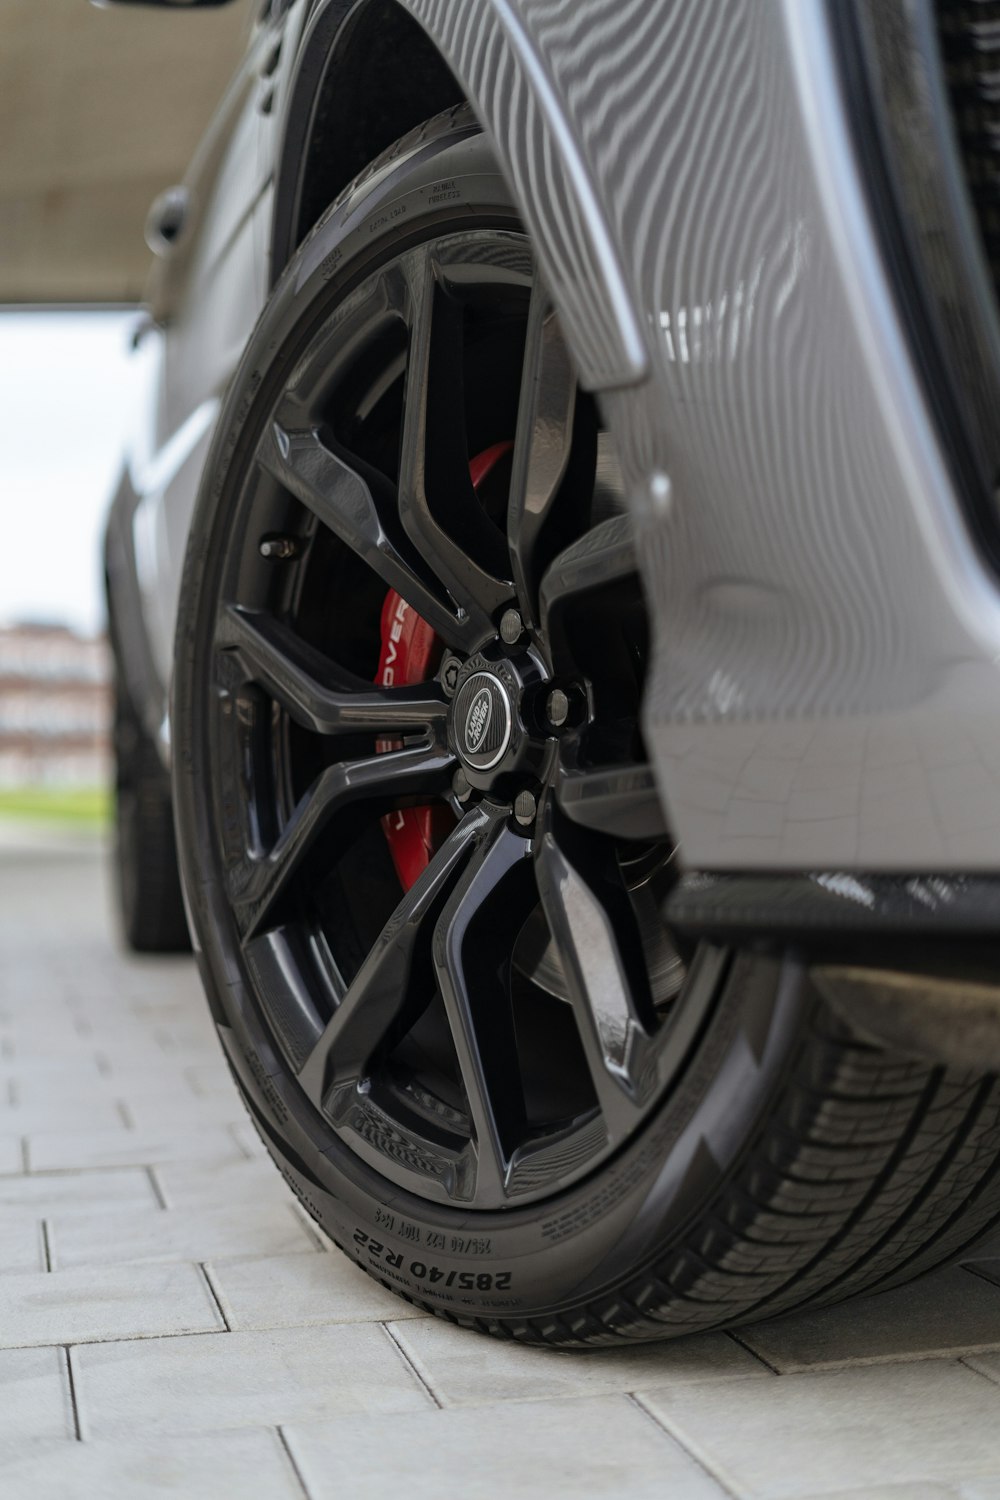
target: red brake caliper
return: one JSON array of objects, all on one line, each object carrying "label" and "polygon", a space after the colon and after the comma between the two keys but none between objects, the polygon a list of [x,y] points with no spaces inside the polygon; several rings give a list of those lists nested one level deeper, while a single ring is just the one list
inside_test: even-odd
[{"label": "red brake caliper", "polygon": [[[381,650],[376,682],[383,686],[399,686],[427,681],[437,668],[443,645],[432,629],[395,590],[388,590],[381,614]],[[409,890],[427,866],[436,847],[451,825],[451,818],[446,807],[436,805],[401,809],[383,817],[382,823],[396,871],[404,890]],[[492,445],[470,461],[470,477],[476,490],[513,445],[509,441]],[[376,741],[376,752],[383,753],[400,747],[400,741],[381,738]]]}]

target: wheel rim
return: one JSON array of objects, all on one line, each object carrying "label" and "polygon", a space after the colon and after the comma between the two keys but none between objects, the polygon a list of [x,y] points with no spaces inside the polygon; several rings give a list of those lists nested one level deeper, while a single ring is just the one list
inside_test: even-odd
[{"label": "wheel rim", "polygon": [[[558,325],[522,234],[494,228],[441,235],[388,261],[299,334],[278,396],[259,397],[254,453],[230,482],[211,654],[209,794],[238,964],[249,979],[264,1023],[327,1130],[392,1182],[432,1201],[491,1211],[547,1196],[575,1181],[632,1138],[664,1095],[695,1037],[720,957],[699,951],[684,971],[659,920],[672,851],[637,727],[646,637],[630,534],[592,402],[579,392]],[[375,684],[381,606],[392,589],[433,629],[442,646],[436,675],[426,683]],[[435,853],[409,889],[402,889],[380,822],[395,809],[434,806],[444,819]],[[470,477],[470,457],[511,438],[509,469],[485,496]]]}]

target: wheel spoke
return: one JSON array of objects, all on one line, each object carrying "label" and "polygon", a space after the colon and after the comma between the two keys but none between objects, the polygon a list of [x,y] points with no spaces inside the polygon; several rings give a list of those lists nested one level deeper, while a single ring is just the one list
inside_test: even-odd
[{"label": "wheel spoke", "polygon": [[421,729],[439,731],[441,739],[448,710],[447,700],[435,683],[381,689],[339,669],[325,656],[300,638],[292,629],[274,617],[228,605],[220,619],[216,645],[238,656],[247,679],[259,685],[283,706],[297,723],[319,734],[332,735],[348,732],[387,734],[413,733]]},{"label": "wheel spoke", "polygon": [[367,802],[379,811],[436,795],[447,787],[453,762],[450,753],[436,747],[419,747],[396,750],[335,764],[325,769],[302,798],[267,856],[237,866],[231,877],[233,901],[242,917],[244,941],[255,935],[261,928],[324,829],[339,814],[354,803]]},{"label": "wheel spoke", "polygon": [[433,926],[458,874],[489,820],[479,809],[470,811],[455,828],[391,916],[337,1008],[299,1075],[307,1094],[322,1108],[332,1090],[354,1089],[369,1070],[372,1058],[392,1033],[398,1035],[407,1019],[415,1021],[411,980],[418,955],[426,947],[428,953]]},{"label": "wheel spoke", "polygon": [[353,459],[350,463],[325,442],[316,429],[289,432],[274,422],[261,442],[257,457],[262,468],[276,479],[400,595],[449,645],[467,650],[477,637],[473,622],[466,616],[455,613],[405,556],[392,519],[396,501],[392,485],[383,475]]},{"label": "wheel spoke", "polygon": [[[480,507],[470,477],[465,428],[461,307],[440,289],[431,257],[426,251],[415,251],[404,262],[408,288],[410,337],[406,368],[399,478],[399,512],[403,527],[422,559],[446,588],[475,633],[487,634],[491,620],[512,597],[512,584],[501,576],[508,566],[502,537]],[[437,502],[436,513],[432,513],[429,495],[432,488]]]},{"label": "wheel spoke", "polygon": [[536,282],[530,305],[515,442],[508,517],[508,534],[515,581],[521,601],[535,601],[538,584],[536,550],[539,536],[556,500],[571,455],[576,397],[576,379],[551,301],[541,284]]},{"label": "wheel spoke", "polygon": [[537,842],[535,862],[539,893],[570,992],[587,1061],[610,1140],[619,1140],[634,1126],[657,1081],[652,1035],[652,1012],[638,926],[610,849],[599,852],[592,847],[595,841],[575,835],[572,829],[558,825],[550,809]]},{"label": "wheel spoke", "polygon": [[435,966],[456,1049],[474,1130],[476,1159],[475,1197],[483,1206],[500,1204],[506,1198],[508,1163],[525,1130],[525,1109],[510,994],[511,934],[526,917],[537,898],[531,873],[528,842],[508,830],[504,815],[494,814],[478,837],[477,845],[436,926],[434,938]]},{"label": "wheel spoke", "polygon": [[561,811],[574,823],[592,831],[619,838],[647,841],[669,837],[664,813],[652,769],[648,764],[580,770],[561,769],[554,792]]}]

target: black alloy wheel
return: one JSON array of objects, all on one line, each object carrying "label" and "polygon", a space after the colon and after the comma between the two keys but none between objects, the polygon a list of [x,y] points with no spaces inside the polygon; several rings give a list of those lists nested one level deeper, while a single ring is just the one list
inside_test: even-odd
[{"label": "black alloy wheel", "polygon": [[[203,979],[228,1057],[258,1129],[309,1213],[370,1273],[426,1308],[498,1334],[564,1344],[650,1338],[767,1315],[925,1269],[990,1221],[991,1197],[958,1214],[955,1179],[944,1168],[970,1099],[995,1113],[991,1090],[865,1046],[823,1008],[795,954],[676,948],[662,917],[675,855],[643,747],[640,714],[650,635],[614,441],[592,396],[579,389],[561,328],[500,174],[468,110],[442,116],[390,150],[325,215],[286,271],[253,337],[222,414],[189,542],[175,665],[174,786],[183,876]],[[924,1198],[911,1234],[886,1235],[883,1190],[898,1192],[897,1169]],[[996,1157],[1000,1125],[981,1116],[976,1151]],[[814,1172],[814,1153],[838,1151],[844,1171]]]},{"label": "black alloy wheel", "polygon": [[[234,792],[227,885],[242,948],[280,1045],[309,1099],[350,1147],[398,1185],[437,1201],[490,1210],[550,1193],[587,1172],[639,1126],[687,1048],[689,1028],[665,1026],[682,968],[655,916],[671,872],[671,848],[644,760],[637,717],[648,636],[628,528],[608,481],[599,497],[613,513],[594,519],[599,434],[592,401],[580,395],[558,324],[523,235],[500,227],[434,235],[370,273],[314,332],[262,426],[229,534],[215,627],[215,778]],[[433,630],[438,670],[424,682],[376,686],[385,600],[390,591]],[[433,805],[438,835],[420,877],[405,889],[390,853],[393,813]],[[478,489],[469,474],[477,453],[511,446]]]}]

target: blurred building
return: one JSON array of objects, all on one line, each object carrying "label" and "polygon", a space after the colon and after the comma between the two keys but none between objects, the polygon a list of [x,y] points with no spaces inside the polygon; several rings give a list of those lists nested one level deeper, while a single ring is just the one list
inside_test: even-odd
[{"label": "blurred building", "polygon": [[105,639],[82,637],[64,626],[53,624],[25,624],[0,629],[0,786],[50,785],[95,787],[104,784],[109,776],[111,695],[109,654]]}]

